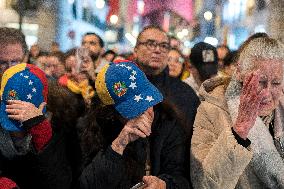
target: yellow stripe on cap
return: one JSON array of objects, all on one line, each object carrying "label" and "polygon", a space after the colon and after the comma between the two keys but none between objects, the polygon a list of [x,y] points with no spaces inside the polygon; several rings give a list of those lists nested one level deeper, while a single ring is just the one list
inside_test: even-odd
[{"label": "yellow stripe on cap", "polygon": [[101,101],[106,105],[110,105],[114,104],[114,102],[108,91],[105,80],[105,76],[107,71],[109,67],[109,64],[106,64],[97,75],[95,85],[96,91]]},{"label": "yellow stripe on cap", "polygon": [[1,86],[1,88],[0,93],[2,99],[2,95],[4,91],[4,89],[8,81],[11,77],[17,73],[22,71],[25,70],[26,66],[26,63],[23,63],[16,65],[10,68],[5,71],[2,77]]}]

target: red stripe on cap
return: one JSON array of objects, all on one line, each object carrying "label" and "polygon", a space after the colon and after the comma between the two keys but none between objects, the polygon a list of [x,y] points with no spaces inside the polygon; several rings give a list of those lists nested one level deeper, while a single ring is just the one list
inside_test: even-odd
[{"label": "red stripe on cap", "polygon": [[30,70],[30,72],[37,76],[41,81],[43,86],[43,94],[44,100],[47,104],[48,87],[48,84],[47,79],[45,74],[42,70],[35,66],[31,64],[27,64],[27,66]]},{"label": "red stripe on cap", "polygon": [[128,60],[123,59],[125,60],[121,59],[119,59],[114,61],[113,62],[113,63],[118,64],[124,62],[124,63],[128,62],[132,62]]}]

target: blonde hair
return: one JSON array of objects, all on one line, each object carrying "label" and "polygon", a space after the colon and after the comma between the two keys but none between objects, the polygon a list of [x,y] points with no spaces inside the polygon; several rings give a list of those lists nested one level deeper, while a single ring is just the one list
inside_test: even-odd
[{"label": "blonde hair", "polygon": [[284,63],[284,45],[279,41],[275,39],[268,37],[259,37],[261,38],[256,38],[252,40],[248,43],[246,47],[244,47],[240,53],[239,60],[241,71],[246,71],[252,69],[256,60],[272,60],[283,61]]}]

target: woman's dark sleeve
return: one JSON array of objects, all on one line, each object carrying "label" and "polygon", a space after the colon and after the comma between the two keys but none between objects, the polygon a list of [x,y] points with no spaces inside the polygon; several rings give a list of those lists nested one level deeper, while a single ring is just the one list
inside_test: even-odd
[{"label": "woman's dark sleeve", "polygon": [[92,161],[83,171],[79,179],[79,188],[82,189],[110,189],[119,188],[118,186],[120,185],[122,180],[123,180],[123,176],[125,176],[125,166],[124,161],[122,156],[114,151],[113,151],[111,147],[108,147],[105,151],[101,151],[97,153],[97,154]]}]

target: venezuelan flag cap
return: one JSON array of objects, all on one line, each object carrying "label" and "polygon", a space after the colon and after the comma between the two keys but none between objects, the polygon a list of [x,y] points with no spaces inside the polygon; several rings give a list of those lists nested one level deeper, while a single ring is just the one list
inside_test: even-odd
[{"label": "venezuelan flag cap", "polygon": [[[47,79],[43,71],[37,67],[33,65],[23,63],[17,65],[10,68],[5,71],[2,77],[0,95],[1,93],[1,100],[0,115],[1,113],[0,121],[1,127],[9,131],[22,131],[22,123],[8,118],[8,116],[5,110],[6,110],[7,100],[19,100],[29,102],[33,104],[37,107],[43,102],[47,102],[47,96],[48,92],[47,83]],[[43,113],[47,112],[44,108]]]},{"label": "venezuelan flag cap", "polygon": [[122,61],[105,65],[99,73],[98,73],[95,84],[97,94],[101,100],[105,105],[114,105],[115,109],[125,118],[131,119],[140,115],[144,112],[149,108],[157,104],[163,100],[163,96],[155,86],[149,81],[144,73],[139,69],[135,63],[126,60]]}]

